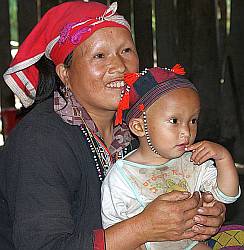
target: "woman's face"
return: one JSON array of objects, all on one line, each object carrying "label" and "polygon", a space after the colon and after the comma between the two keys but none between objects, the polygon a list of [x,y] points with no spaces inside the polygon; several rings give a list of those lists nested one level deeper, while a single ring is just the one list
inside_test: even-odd
[{"label": "woman's face", "polygon": [[121,91],[124,85],[123,78],[125,72],[137,72],[139,62],[135,46],[129,31],[123,28],[113,27],[108,27],[96,31],[86,40],[74,50],[71,65],[67,72],[68,85],[71,90],[80,104],[86,108],[88,112],[112,111],[114,113],[117,109],[121,96]]}]

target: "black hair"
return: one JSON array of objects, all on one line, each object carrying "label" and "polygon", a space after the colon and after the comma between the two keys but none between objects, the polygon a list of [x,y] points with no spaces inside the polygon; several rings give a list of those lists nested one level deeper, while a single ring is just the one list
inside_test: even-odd
[{"label": "black hair", "polygon": [[[35,99],[35,104],[43,101],[47,99],[52,96],[53,96],[54,91],[58,91],[61,96],[65,99],[65,97],[62,90],[64,87],[64,83],[61,81],[56,72],[56,67],[53,62],[44,55],[35,65],[37,68],[39,72],[39,79],[37,91]],[[64,66],[65,68],[69,68],[71,64],[72,60],[72,51],[66,58],[64,62]]]},{"label": "black hair", "polygon": [[[58,91],[61,96],[66,100],[65,95],[64,94],[62,90],[64,87],[64,83],[61,81],[56,72],[56,67],[53,62],[44,55],[40,59],[35,65],[39,72],[39,77],[38,86],[34,103],[30,106],[26,108],[22,106],[17,115],[19,117],[17,118],[22,118],[35,107],[36,104],[41,102],[53,96],[54,92],[54,91]],[[64,66],[65,68],[69,68],[72,62],[72,51],[66,58],[64,62]],[[67,105],[67,100],[66,104],[63,108]]]}]

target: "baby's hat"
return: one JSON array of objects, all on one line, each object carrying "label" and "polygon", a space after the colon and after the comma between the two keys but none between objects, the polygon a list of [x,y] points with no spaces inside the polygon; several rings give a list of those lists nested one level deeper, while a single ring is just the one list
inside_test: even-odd
[{"label": "baby's hat", "polygon": [[125,90],[120,101],[116,115],[115,125],[122,123],[122,119],[128,124],[131,118],[137,118],[141,116],[143,112],[149,107],[158,99],[169,92],[179,88],[190,88],[197,91],[196,87],[186,78],[184,77],[185,71],[183,67],[182,68],[180,64],[176,64],[172,69],[157,67],[146,69],[140,73],[125,73],[124,79],[126,86]]}]

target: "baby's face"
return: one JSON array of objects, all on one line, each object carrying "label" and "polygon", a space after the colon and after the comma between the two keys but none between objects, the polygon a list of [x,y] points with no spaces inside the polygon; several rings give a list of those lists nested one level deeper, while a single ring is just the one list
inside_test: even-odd
[{"label": "baby's face", "polygon": [[200,109],[200,100],[198,94],[193,90],[189,88],[182,88],[170,92],[167,94],[159,98],[146,112],[147,116],[148,129],[152,144],[159,154],[167,161],[173,158],[181,156],[185,151],[185,147],[193,143],[195,139],[197,131],[197,126]]}]

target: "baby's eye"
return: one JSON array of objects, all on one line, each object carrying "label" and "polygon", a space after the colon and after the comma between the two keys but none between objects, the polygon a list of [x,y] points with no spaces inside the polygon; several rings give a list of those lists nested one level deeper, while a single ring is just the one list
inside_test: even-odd
[{"label": "baby's eye", "polygon": [[94,58],[99,59],[104,58],[105,57],[103,53],[99,53],[95,55]]},{"label": "baby's eye", "polygon": [[175,124],[177,124],[178,121],[177,118],[172,118],[168,121],[170,121],[170,123]]},{"label": "baby's eye", "polygon": [[198,120],[199,119],[195,118],[193,119],[192,119],[191,123],[193,124],[197,124]]}]

